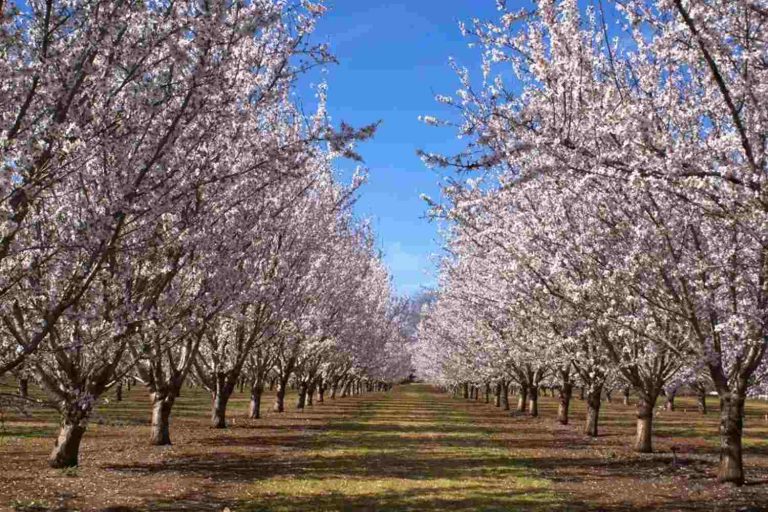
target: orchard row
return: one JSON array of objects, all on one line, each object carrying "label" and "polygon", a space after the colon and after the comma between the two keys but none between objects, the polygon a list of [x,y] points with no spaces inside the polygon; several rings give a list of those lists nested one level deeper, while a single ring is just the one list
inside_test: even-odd
[{"label": "orchard row", "polygon": [[744,404],[747,396],[764,394],[768,383],[768,116],[768,12],[747,1],[625,0],[582,10],[576,0],[540,0],[532,11],[509,12],[500,1],[501,19],[496,23],[476,22],[464,30],[482,52],[484,74],[481,82],[460,69],[462,88],[456,96],[437,99],[456,108],[459,121],[424,118],[431,125],[456,125],[469,145],[458,157],[424,154],[427,163],[455,168],[467,178],[447,184],[444,201],[433,201],[433,214],[447,223],[446,256],[442,264],[438,291],[421,324],[417,363],[420,373],[453,389],[518,388],[534,414],[540,388],[557,388],[561,398],[560,422],[566,423],[573,386],[584,387],[588,409],[586,434],[597,435],[601,402],[607,390],[627,387],[638,397],[636,451],[653,451],[653,412],[660,394],[672,395],[682,386],[718,394],[720,406],[720,481],[743,484],[742,443]]},{"label": "orchard row", "polygon": [[373,127],[332,129],[325,113],[325,90],[319,86],[317,111],[308,116],[297,106],[295,81],[304,73],[331,60],[324,47],[307,42],[323,7],[312,3],[270,0],[201,2],[196,1],[33,0],[0,4],[0,376],[36,381],[46,394],[36,399],[59,410],[62,427],[49,462],[54,468],[77,465],[79,446],[93,412],[106,391],[130,378],[145,384],[152,400],[152,444],[170,444],[170,414],[185,381],[191,380],[211,391],[213,427],[226,427],[226,404],[238,382],[247,381],[252,390],[255,417],[265,381],[277,380],[279,410],[289,381],[307,392],[377,385],[400,378],[410,370],[399,318],[400,310],[368,226],[355,220],[350,207],[365,175],[356,174],[349,186],[336,181],[331,163],[339,156],[355,158],[354,143],[372,136]]}]

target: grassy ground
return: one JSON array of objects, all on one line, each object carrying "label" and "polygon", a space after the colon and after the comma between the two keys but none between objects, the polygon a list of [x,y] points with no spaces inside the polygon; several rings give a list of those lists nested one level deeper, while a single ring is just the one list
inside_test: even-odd
[{"label": "grassy ground", "polygon": [[254,483],[247,491],[249,501],[240,508],[249,511],[366,510],[463,511],[486,510],[549,510],[557,501],[548,481],[537,476],[524,464],[512,457],[502,444],[493,439],[494,430],[475,426],[473,416],[457,409],[451,401],[422,386],[408,386],[364,404],[352,418],[332,423],[299,457],[303,462],[299,470]]},{"label": "grassy ground", "polygon": [[[230,405],[230,430],[207,429],[209,397],[200,390],[187,388],[173,412],[172,431],[173,447],[148,447],[149,404],[144,390],[135,387],[122,402],[110,401],[101,407],[83,442],[80,468],[71,471],[49,470],[44,463],[55,433],[55,415],[37,410],[29,418],[6,414],[0,429],[0,510],[98,510],[121,512],[144,510],[255,511],[588,510],[742,510],[768,510],[768,408],[763,402],[749,404],[745,442],[749,484],[740,490],[715,484],[717,414],[701,417],[690,400],[678,399],[678,412],[660,412],[656,419],[658,453],[641,457],[629,451],[633,425],[633,408],[616,403],[603,405],[601,437],[591,441],[578,432],[584,413],[582,401],[574,400],[573,425],[561,426],[554,423],[555,400],[542,397],[540,419],[512,415],[484,403],[451,398],[425,385],[400,386],[393,391],[325,402],[301,413],[292,410],[279,416],[268,411],[272,396],[265,398],[263,420],[246,420],[247,395],[237,394]],[[673,463],[670,447],[676,447],[678,459]]]}]

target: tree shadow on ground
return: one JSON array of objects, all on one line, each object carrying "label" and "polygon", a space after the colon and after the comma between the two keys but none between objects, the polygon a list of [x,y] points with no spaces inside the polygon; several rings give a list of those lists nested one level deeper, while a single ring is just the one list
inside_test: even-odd
[{"label": "tree shadow on ground", "polygon": [[[214,450],[201,455],[174,456],[158,462],[111,464],[105,469],[123,473],[179,474],[204,480],[209,489],[173,501],[151,500],[142,508],[111,508],[110,512],[187,510],[205,512],[229,507],[232,511],[255,512],[278,511],[468,511],[550,510],[589,511],[713,510],[709,497],[694,495],[639,505],[629,498],[601,507],[552,491],[557,482],[597,484],[597,493],[614,482],[684,477],[691,481],[709,482],[708,461],[671,460],[662,456],[629,459],[589,454],[564,456],[566,449],[573,451],[574,436],[545,434],[536,424],[526,424],[475,403],[461,403],[423,388],[413,387],[394,396],[384,395],[356,409],[349,407],[339,421],[322,426],[297,420],[275,428],[247,427],[248,436],[240,432],[206,437],[198,442]],[[251,499],[227,500],[217,498],[212,488],[237,484]],[[226,451],[231,448],[253,448],[252,453]]]}]

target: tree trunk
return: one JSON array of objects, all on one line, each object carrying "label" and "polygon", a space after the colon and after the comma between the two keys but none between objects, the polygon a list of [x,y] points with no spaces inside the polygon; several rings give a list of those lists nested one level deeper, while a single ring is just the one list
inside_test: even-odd
[{"label": "tree trunk", "polygon": [[630,386],[625,386],[623,389],[623,404],[626,406],[630,405],[630,394],[631,390]]},{"label": "tree trunk", "polygon": [[338,381],[335,381],[332,386],[331,389],[331,393],[330,398],[333,400],[337,399],[336,398],[337,391],[338,387]]},{"label": "tree trunk", "polygon": [[234,389],[234,385],[224,385],[218,389],[213,395],[213,399],[211,423],[211,427],[220,429],[227,428],[226,419],[226,410],[229,399]]},{"label": "tree trunk", "polygon": [[584,386],[580,386],[579,400],[585,400],[585,388]]},{"label": "tree trunk", "polygon": [[313,398],[315,393],[316,383],[311,383],[313,384],[310,384],[307,390],[306,405],[312,407],[313,405]]},{"label": "tree trunk", "polygon": [[116,401],[120,403],[123,399],[123,383],[124,382],[120,381],[116,384]]},{"label": "tree trunk", "polygon": [[251,395],[249,407],[249,418],[254,419],[260,419],[260,413],[261,401],[264,389],[263,383],[257,380],[253,384],[251,387]]},{"label": "tree trunk", "polygon": [[468,399],[469,397],[469,387],[468,383],[464,382],[462,386],[462,395],[464,399]]},{"label": "tree trunk", "polygon": [[539,392],[538,387],[532,385],[529,389],[529,408],[528,406],[529,412],[530,417],[538,417],[538,398]]},{"label": "tree trunk", "polygon": [[29,379],[26,377],[20,377],[18,380],[18,393],[21,398],[28,398],[28,389]]},{"label": "tree trunk", "polygon": [[701,414],[706,415],[708,411],[707,406],[706,397],[707,399],[706,390],[700,390],[697,394],[697,403],[698,409]]},{"label": "tree trunk", "polygon": [[163,395],[159,393],[152,393],[152,419],[151,426],[150,445],[159,446],[171,445],[170,434],[170,416],[175,399],[169,395]]},{"label": "tree trunk", "polygon": [[509,387],[508,383],[504,380],[501,387],[501,405],[504,410],[510,410],[509,399]]},{"label": "tree trunk", "polygon": [[287,384],[284,380],[277,383],[277,389],[275,401],[273,409],[276,412],[284,413],[285,408],[284,404]]},{"label": "tree trunk", "polygon": [[601,403],[601,394],[602,390],[601,386],[597,386],[586,393],[587,408],[586,423],[585,421],[584,433],[589,436],[594,437],[598,437],[598,420]]},{"label": "tree trunk", "polygon": [[527,408],[528,394],[528,385],[522,385],[519,389],[519,396],[517,408],[517,412],[522,413],[526,412]]},{"label": "tree trunk", "polygon": [[66,422],[61,428],[53,450],[52,451],[49,458],[49,465],[53,468],[60,468],[73,467],[78,465],[79,448],[86,429],[84,422],[78,422],[72,423]]},{"label": "tree trunk", "polygon": [[318,385],[318,397],[317,401],[319,404],[324,403],[325,384],[321,381]]},{"label": "tree trunk", "polygon": [[743,393],[725,391],[720,393],[720,460],[717,481],[732,483],[739,486],[744,484],[744,475],[742,453],[743,416],[745,398]]},{"label": "tree trunk", "polygon": [[645,453],[653,453],[652,436],[652,431],[653,411],[655,404],[655,400],[651,401],[641,395],[638,400],[637,407],[637,415],[636,436],[634,448],[636,452]]},{"label": "tree trunk", "polygon": [[296,407],[298,410],[302,410],[305,408],[307,393],[307,385],[305,382],[301,382],[299,386],[298,398]]},{"label": "tree trunk", "polygon": [[344,398],[348,396],[351,383],[350,381],[346,381],[342,386],[341,391],[341,398]]},{"label": "tree trunk", "polygon": [[500,408],[501,404],[501,384],[497,382],[495,389],[495,406]]},{"label": "tree trunk", "polygon": [[676,394],[676,390],[672,391],[670,391],[665,393],[666,397],[665,408],[665,410],[669,411],[673,411],[675,410],[675,406],[674,402]]},{"label": "tree trunk", "polygon": [[558,418],[558,422],[563,425],[567,425],[569,421],[569,409],[573,385],[569,382],[562,384],[560,389],[559,396]]}]

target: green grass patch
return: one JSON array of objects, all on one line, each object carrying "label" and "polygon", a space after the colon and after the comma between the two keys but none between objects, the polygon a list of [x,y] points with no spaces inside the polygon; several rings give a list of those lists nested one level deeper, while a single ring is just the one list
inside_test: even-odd
[{"label": "green grass patch", "polygon": [[290,476],[279,475],[256,482],[247,489],[244,503],[236,509],[243,512],[273,511],[277,512],[312,511],[429,511],[433,510],[472,511],[549,510],[561,504],[551,489],[551,484],[511,456],[509,451],[493,438],[493,432],[475,424],[471,415],[457,411],[450,401],[419,386],[407,386],[390,395],[377,397],[364,404],[353,417],[334,423],[314,438],[310,446],[290,462],[295,469]]}]

